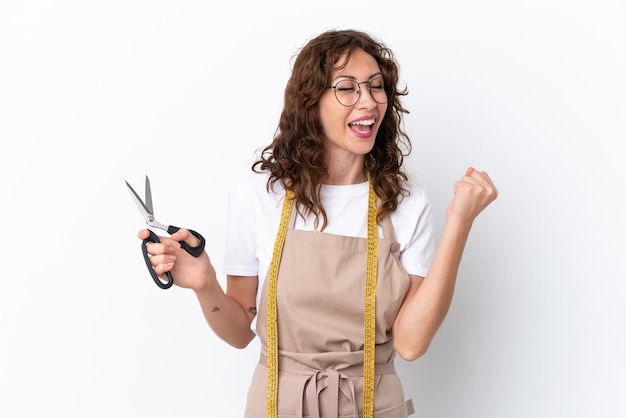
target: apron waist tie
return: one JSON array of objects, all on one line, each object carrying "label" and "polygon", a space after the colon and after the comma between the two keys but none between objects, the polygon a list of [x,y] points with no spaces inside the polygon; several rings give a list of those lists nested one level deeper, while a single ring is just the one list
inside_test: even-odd
[{"label": "apron waist tie", "polygon": [[[319,405],[318,401],[320,394],[324,389],[328,389],[326,396],[333,400],[329,404],[328,417],[339,417],[339,402],[340,390],[352,404],[355,418],[359,418],[354,386],[351,377],[363,377],[363,365],[355,365],[339,370],[331,369],[317,370],[283,356],[279,356],[279,370],[291,373],[310,376],[300,384],[298,390],[302,401],[297,404],[296,418],[303,418],[303,406],[306,401],[310,418],[320,418]],[[394,362],[375,365],[375,375],[382,375],[395,373]],[[267,357],[261,353],[260,364],[267,366]]]}]

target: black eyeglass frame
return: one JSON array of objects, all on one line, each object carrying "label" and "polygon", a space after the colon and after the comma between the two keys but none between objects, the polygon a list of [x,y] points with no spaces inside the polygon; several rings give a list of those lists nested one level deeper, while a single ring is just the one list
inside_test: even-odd
[{"label": "black eyeglass frame", "polygon": [[[370,95],[375,102],[379,104],[384,104],[388,103],[388,98],[387,93],[384,86],[384,79],[382,76],[378,76],[369,81],[356,82],[356,80],[348,79],[343,79],[336,82],[334,86],[327,86],[326,89],[333,89],[335,97],[339,104],[345,107],[351,107],[356,105],[360,99],[361,84],[368,84],[368,91]],[[358,90],[356,91],[357,97],[356,101],[351,105],[345,105],[337,96],[337,86],[339,83],[349,81],[357,84]],[[386,101],[380,102],[376,99],[372,93],[371,88],[371,84],[380,78],[383,82],[383,90],[385,93]]]}]

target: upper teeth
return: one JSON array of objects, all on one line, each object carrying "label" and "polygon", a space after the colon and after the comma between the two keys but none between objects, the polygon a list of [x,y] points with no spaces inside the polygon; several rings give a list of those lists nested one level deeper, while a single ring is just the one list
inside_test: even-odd
[{"label": "upper teeth", "polygon": [[353,122],[352,123],[352,124],[361,125],[370,125],[374,124],[375,120],[376,119],[371,119],[367,120],[361,120]]}]

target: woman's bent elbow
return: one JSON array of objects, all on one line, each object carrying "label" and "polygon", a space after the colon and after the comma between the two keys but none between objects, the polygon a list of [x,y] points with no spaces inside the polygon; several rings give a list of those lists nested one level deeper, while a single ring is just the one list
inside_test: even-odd
[{"label": "woman's bent elbow", "polygon": [[424,342],[423,344],[407,345],[398,344],[394,344],[394,348],[396,352],[403,360],[408,361],[413,361],[424,355],[427,351],[430,345]]},{"label": "woman's bent elbow", "polygon": [[238,349],[242,349],[246,348],[256,335],[255,333],[250,330],[250,332],[243,335],[229,335],[231,336],[220,335],[221,339],[231,346]]}]

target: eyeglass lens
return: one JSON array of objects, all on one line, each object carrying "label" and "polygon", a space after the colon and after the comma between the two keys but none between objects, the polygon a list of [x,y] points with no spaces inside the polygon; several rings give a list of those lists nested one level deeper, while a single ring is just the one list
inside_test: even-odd
[{"label": "eyeglass lens", "polygon": [[387,103],[387,98],[382,77],[378,77],[370,81],[358,83],[353,80],[341,80],[334,86],[335,94],[338,101],[345,106],[353,106],[358,102],[360,94],[360,84],[367,84],[369,92],[374,101],[380,104]]}]

